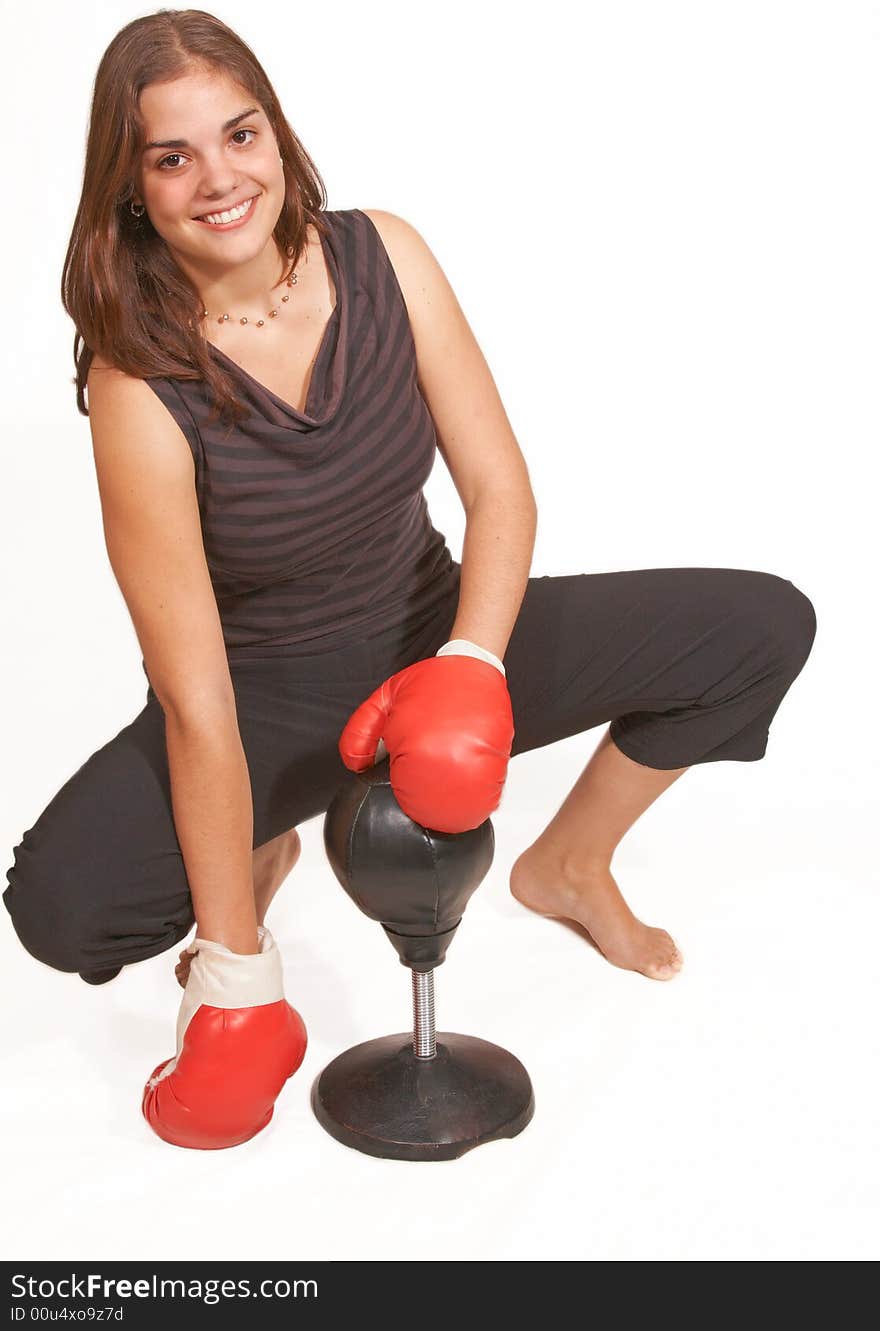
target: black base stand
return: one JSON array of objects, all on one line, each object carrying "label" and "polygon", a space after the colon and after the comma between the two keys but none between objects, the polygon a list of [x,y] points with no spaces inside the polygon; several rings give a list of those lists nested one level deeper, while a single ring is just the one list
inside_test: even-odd
[{"label": "black base stand", "polygon": [[441,1032],[436,1035],[436,1051],[430,1058],[416,1057],[412,1034],[402,1033],[367,1041],[342,1053],[319,1074],[312,1087],[311,1106],[320,1123],[337,1141],[375,1157],[414,1161],[455,1159],[479,1144],[521,1133],[534,1114],[534,1099],[530,1079],[522,1063],[511,1052],[484,1040],[460,1034]]}]

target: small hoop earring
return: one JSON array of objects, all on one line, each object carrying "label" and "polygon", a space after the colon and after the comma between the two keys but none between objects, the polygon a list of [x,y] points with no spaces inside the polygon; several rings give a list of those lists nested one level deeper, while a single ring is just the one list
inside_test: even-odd
[{"label": "small hoop earring", "polygon": [[141,204],[137,206],[133,200],[130,203],[130,211],[138,219],[142,217],[145,211],[145,205]]}]

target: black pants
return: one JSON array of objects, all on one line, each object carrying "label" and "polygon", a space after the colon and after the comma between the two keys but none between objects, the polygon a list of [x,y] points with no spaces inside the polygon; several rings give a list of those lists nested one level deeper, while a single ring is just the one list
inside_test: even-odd
[{"label": "black pants", "polygon": [[[789,581],[767,572],[719,568],[670,568],[530,578],[504,659],[515,725],[512,757],[610,721],[610,735],[626,756],[652,768],[669,769],[722,760],[753,762],[764,757],[771,720],[809,655],[817,628],[813,603]],[[163,711],[150,687],[143,711],[69,777],[16,847],[3,900],[24,948],[52,967],[96,980],[110,977],[121,966],[160,954],[183,939],[195,923],[187,877],[173,819]],[[354,708],[392,673],[435,652],[451,635],[458,595],[423,621],[326,653],[268,658],[231,664],[239,725],[252,785],[255,847],[325,811],[347,772],[337,752],[338,735]]]}]

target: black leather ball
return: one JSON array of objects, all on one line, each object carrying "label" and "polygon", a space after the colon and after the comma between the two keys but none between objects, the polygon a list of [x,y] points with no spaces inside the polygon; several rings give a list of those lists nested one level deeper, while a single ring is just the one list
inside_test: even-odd
[{"label": "black leather ball", "polygon": [[400,808],[390,783],[390,757],[345,779],[326,812],[324,823],[324,846],[334,874],[349,896],[368,917],[381,922],[404,965],[424,972],[442,963],[469,899],[488,872],[494,856],[494,834],[490,818],[475,829],[453,834],[430,830],[413,821]]}]

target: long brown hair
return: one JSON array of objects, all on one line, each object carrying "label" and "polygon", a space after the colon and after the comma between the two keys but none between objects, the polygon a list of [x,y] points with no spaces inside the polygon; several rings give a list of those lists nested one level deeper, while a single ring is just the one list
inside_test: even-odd
[{"label": "long brown hair", "polygon": [[203,67],[234,78],[262,107],[276,136],[286,179],[286,197],[273,235],[281,254],[291,258],[284,279],[292,274],[307,244],[307,225],[310,221],[323,236],[328,230],[318,213],[326,204],[325,186],[315,166],[285,118],[266,73],[246,43],[216,17],[202,10],[161,10],[128,23],[112,40],[101,59],[94,84],[81,194],[63,268],[60,299],[76,328],[73,347],[77,409],[88,416],[84,392],[91,361],[96,353],[124,372],[140,378],[155,376],[204,380],[214,405],[214,419],[227,414],[237,423],[248,411],[237,395],[233,379],[210,355],[209,346],[199,330],[203,310],[198,293],[144,213],[139,219],[130,210],[136,171],[147,136],[138,98],[148,84],[173,80]]}]

